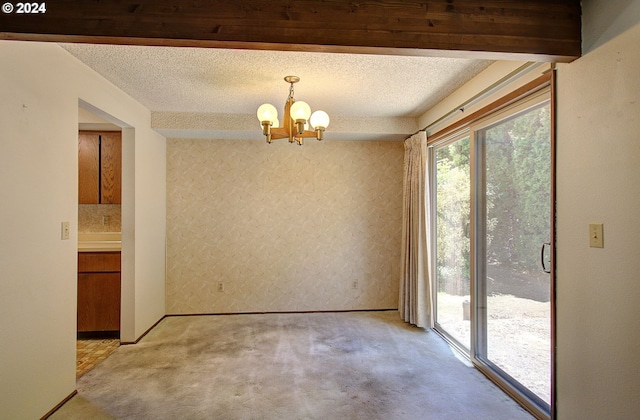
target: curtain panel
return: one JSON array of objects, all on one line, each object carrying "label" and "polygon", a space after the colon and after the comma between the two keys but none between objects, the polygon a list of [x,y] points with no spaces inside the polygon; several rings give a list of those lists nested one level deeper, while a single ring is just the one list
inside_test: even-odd
[{"label": "curtain panel", "polygon": [[433,309],[431,287],[429,276],[429,243],[428,239],[429,221],[429,188],[427,164],[427,140],[425,132],[419,132],[405,141],[403,196],[403,216],[401,276],[399,292],[399,311],[402,319],[406,322],[419,327],[433,328]]}]

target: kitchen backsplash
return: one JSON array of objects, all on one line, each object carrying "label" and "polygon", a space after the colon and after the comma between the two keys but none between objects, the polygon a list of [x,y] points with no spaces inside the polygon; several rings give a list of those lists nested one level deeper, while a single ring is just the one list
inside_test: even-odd
[{"label": "kitchen backsplash", "polygon": [[121,232],[121,205],[117,204],[82,204],[78,206],[78,231],[82,233],[97,232]]}]

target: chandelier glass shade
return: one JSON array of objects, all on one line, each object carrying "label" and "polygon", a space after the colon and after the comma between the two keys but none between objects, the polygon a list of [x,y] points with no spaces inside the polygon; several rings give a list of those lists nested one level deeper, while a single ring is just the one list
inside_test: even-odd
[{"label": "chandelier glass shade", "polygon": [[[288,138],[290,143],[303,144],[303,138],[315,138],[322,141],[325,129],[328,127],[330,120],[328,114],[323,111],[315,111],[312,115],[310,106],[305,101],[296,101],[294,98],[294,84],[301,80],[296,76],[287,76],[283,79],[290,84],[290,90],[289,95],[285,104],[282,124],[281,126],[277,110],[272,104],[264,104],[259,107],[257,111],[257,117],[261,124],[267,143],[271,143],[275,139]],[[308,129],[311,124],[312,130]]]}]

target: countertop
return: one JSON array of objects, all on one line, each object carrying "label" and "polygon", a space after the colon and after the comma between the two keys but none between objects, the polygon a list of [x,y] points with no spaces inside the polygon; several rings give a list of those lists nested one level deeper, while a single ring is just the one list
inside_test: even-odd
[{"label": "countertop", "polygon": [[78,252],[108,252],[121,251],[121,232],[98,232],[94,233],[78,233]]}]

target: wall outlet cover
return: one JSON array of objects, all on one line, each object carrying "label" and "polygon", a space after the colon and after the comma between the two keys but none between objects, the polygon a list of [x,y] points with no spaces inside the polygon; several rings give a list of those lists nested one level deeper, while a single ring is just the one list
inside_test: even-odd
[{"label": "wall outlet cover", "polygon": [[589,241],[590,247],[600,248],[604,248],[603,237],[603,223],[590,223],[589,226]]}]

